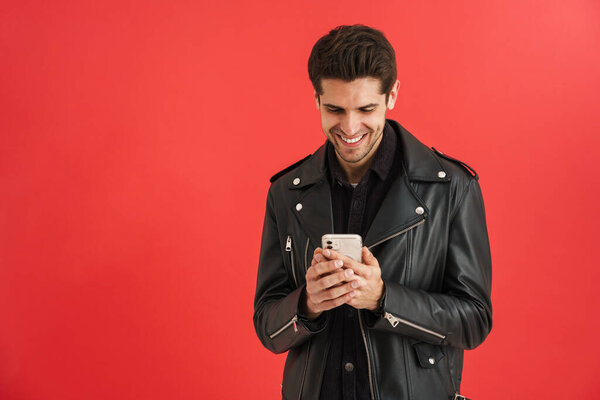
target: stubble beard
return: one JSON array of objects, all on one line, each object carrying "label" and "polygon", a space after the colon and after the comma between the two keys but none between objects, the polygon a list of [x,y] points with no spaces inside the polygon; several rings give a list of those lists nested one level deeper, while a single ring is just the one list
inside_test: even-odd
[{"label": "stubble beard", "polygon": [[[339,138],[334,130],[330,131],[330,134],[335,137],[335,143],[334,148],[338,156],[345,162],[353,164],[358,163],[364,159],[372,153],[373,149],[380,140],[383,133],[383,129],[381,129],[378,136],[372,141],[370,145],[357,159],[355,158],[349,159],[343,155],[340,149],[344,145],[338,142],[343,140]],[[371,135],[374,131],[370,131],[364,134],[367,135]]]}]

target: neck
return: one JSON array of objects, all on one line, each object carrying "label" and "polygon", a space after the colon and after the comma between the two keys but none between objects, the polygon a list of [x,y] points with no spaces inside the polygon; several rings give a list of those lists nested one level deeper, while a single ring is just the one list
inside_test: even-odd
[{"label": "neck", "polygon": [[368,159],[364,159],[357,163],[349,163],[343,160],[336,152],[336,157],[340,165],[344,171],[347,179],[349,183],[354,184],[359,183],[362,178],[368,170],[374,161],[374,157],[371,155]]}]

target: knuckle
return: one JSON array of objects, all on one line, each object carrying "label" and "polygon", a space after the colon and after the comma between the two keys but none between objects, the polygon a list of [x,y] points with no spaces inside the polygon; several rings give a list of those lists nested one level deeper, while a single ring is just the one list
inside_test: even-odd
[{"label": "knuckle", "polygon": [[323,286],[322,286],[324,290],[333,286],[335,283],[334,279],[330,276],[327,276],[321,280]]},{"label": "knuckle", "polygon": [[335,292],[333,293],[332,293],[336,298],[341,296],[345,294],[347,291],[346,287],[345,286],[341,286],[331,290]]}]

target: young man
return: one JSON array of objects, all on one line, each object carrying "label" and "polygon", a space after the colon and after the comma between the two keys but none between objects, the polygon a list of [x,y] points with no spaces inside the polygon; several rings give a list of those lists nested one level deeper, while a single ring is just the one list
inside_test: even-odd
[{"label": "young man", "polygon": [[[366,26],[340,26],[316,42],[309,59],[309,73],[327,142],[312,155],[273,176],[268,194],[256,288],[254,322],[257,335],[266,348],[276,353],[289,351],[283,374],[282,394],[284,399],[420,399],[427,400],[459,398],[463,351],[480,345],[491,330],[491,260],[482,198],[477,175],[464,164],[425,146],[395,121],[385,119],[387,110],[393,108],[399,91],[394,50],[381,32]],[[332,251],[319,248],[323,233],[355,233],[363,237],[362,263]]]}]

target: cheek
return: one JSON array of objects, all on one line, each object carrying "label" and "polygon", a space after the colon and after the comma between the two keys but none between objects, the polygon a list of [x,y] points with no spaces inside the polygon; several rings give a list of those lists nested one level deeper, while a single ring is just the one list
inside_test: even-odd
[{"label": "cheek", "polygon": [[330,116],[322,112],[321,117],[321,123],[322,127],[325,132],[329,132],[330,129],[334,127],[338,124],[338,122],[335,117]]},{"label": "cheek", "polygon": [[379,114],[374,114],[370,116],[369,117],[365,122],[366,125],[375,132],[379,132],[380,131],[384,128],[385,124],[385,113],[377,113]]}]

